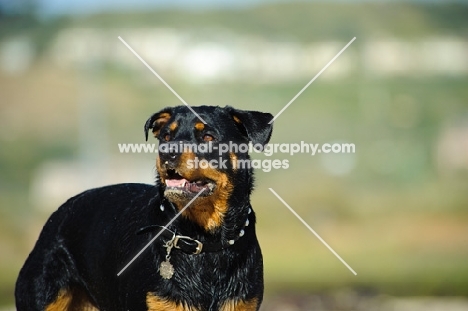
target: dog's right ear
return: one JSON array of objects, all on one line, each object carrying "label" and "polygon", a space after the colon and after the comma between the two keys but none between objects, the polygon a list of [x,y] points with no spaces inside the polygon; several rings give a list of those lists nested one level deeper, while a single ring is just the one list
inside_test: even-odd
[{"label": "dog's right ear", "polygon": [[154,137],[158,137],[160,129],[168,122],[171,117],[173,108],[169,107],[168,107],[152,115],[146,122],[144,128],[145,138],[147,142],[148,138],[148,133],[150,129],[152,130]]}]

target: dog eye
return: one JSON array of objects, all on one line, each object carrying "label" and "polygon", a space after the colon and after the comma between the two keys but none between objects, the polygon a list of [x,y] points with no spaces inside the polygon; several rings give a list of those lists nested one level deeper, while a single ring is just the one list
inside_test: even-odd
[{"label": "dog eye", "polygon": [[165,134],[163,137],[164,140],[166,141],[170,141],[171,137],[171,135],[169,134]]},{"label": "dog eye", "polygon": [[203,137],[203,141],[207,142],[215,140],[214,139],[214,137],[212,135],[208,134],[204,134]]}]

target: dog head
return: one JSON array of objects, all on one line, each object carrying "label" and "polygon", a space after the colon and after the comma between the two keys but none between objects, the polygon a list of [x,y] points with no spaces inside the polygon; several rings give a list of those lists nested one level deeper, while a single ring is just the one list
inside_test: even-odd
[{"label": "dog head", "polygon": [[224,216],[230,205],[240,205],[242,200],[247,200],[253,187],[253,172],[249,162],[248,147],[249,141],[254,146],[258,148],[268,143],[272,132],[272,125],[268,123],[274,118],[271,114],[254,111],[246,111],[228,107],[206,106],[192,107],[193,111],[184,106],[166,108],[152,115],[147,121],[144,127],[147,140],[149,129],[159,141],[159,153],[156,163],[158,181],[164,188],[164,196],[180,210],[198,194],[199,195],[183,215],[187,217],[208,231],[212,231],[221,225]]}]

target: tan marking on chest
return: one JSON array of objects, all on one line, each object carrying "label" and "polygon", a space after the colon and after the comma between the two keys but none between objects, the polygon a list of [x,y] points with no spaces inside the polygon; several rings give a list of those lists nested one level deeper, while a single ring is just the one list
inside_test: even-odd
[{"label": "tan marking on chest", "polygon": [[46,307],[45,311],[73,311],[77,310],[84,311],[99,311],[89,300],[87,296],[83,291],[75,289],[63,289],[59,291],[56,300],[50,304]]},{"label": "tan marking on chest", "polygon": [[236,300],[231,300],[224,303],[220,310],[223,311],[256,311],[258,308],[258,301],[257,297],[252,299],[248,301]]},{"label": "tan marking on chest", "polygon": [[183,303],[179,303],[172,301],[169,300],[165,298],[159,297],[151,293],[148,293],[146,297],[146,302],[148,309],[148,311],[198,311],[198,309],[192,306],[189,306]]}]

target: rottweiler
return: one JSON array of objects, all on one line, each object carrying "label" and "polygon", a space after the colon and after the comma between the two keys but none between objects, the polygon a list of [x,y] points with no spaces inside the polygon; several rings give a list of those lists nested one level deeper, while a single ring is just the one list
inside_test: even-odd
[{"label": "rottweiler", "polygon": [[[263,260],[255,230],[255,214],[249,201],[254,181],[252,168],[248,165],[249,155],[245,148],[235,148],[241,144],[266,145],[272,133],[272,114],[255,111],[238,110],[232,107],[204,106],[194,107],[179,106],[166,108],[152,115],[143,126],[147,140],[150,129],[159,142],[155,185],[126,183],[88,190],[68,200],[50,216],[19,274],[15,291],[17,311],[99,310],[104,311],[174,310],[179,311],[251,311],[259,309],[263,298]],[[230,144],[229,151],[218,152],[222,144]]]}]

